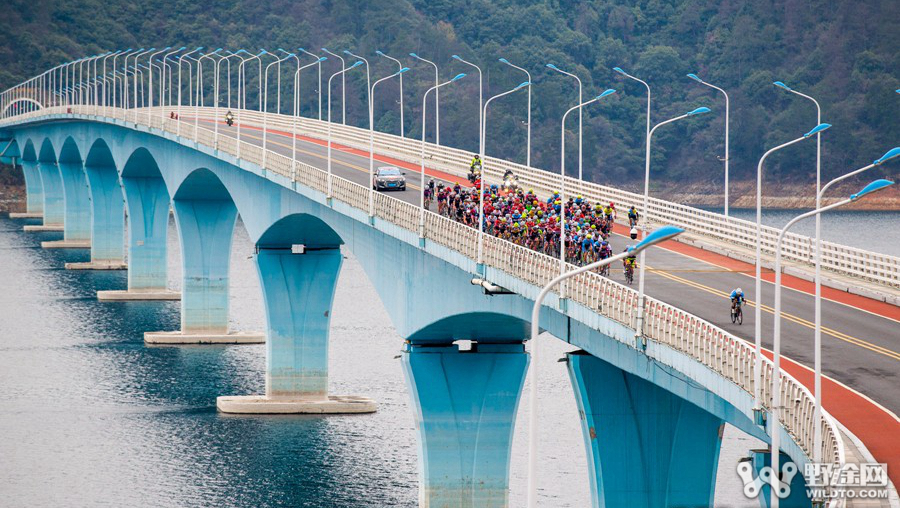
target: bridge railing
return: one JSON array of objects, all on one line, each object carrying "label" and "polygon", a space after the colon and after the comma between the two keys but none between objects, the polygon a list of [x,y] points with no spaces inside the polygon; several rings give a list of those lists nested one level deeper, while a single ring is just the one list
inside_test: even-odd
[{"label": "bridge railing", "polygon": [[[701,319],[671,305],[652,298],[646,298],[644,336],[649,340],[686,354],[750,394],[754,393],[755,350],[752,345]],[[814,456],[814,425],[821,426],[823,439],[820,452],[824,460],[840,465],[845,461],[844,446],[835,423],[826,412],[818,423],[814,419],[814,400],[809,390],[790,375],[783,372],[781,378],[781,400],[785,402],[780,423],[808,457]],[[635,329],[638,306],[637,291],[595,273],[587,271],[567,282],[567,298],[619,323]],[[560,271],[560,260],[493,236],[485,236],[484,241],[484,260],[486,264],[536,286],[547,285]],[[425,212],[424,236],[427,240],[456,251],[475,259],[478,230],[434,213]],[[266,164],[264,170],[277,172],[308,188],[328,194],[329,176],[325,171],[270,151],[265,154]],[[417,232],[421,209],[417,206],[377,192],[374,197],[376,217],[412,232]],[[368,210],[369,188],[339,177],[330,175],[332,198],[364,211]],[[167,132],[180,135],[205,146],[217,148],[214,132],[204,127],[197,128],[187,120],[164,120],[156,125]],[[218,149],[244,160],[262,163],[263,151],[259,145],[218,136]],[[761,403],[771,410],[773,398],[771,389],[774,371],[772,362],[764,357],[761,372]],[[142,124],[153,123],[146,115],[135,115],[130,112],[112,111],[110,117]],[[16,116],[16,122],[66,112],[65,108],[48,108],[42,111]],[[74,106],[71,113],[94,116],[98,121],[105,121],[97,107]]]},{"label": "bridge railing", "polygon": [[[651,223],[676,225],[694,234],[754,251],[756,244],[756,224],[752,222],[656,198],[649,198],[648,218]],[[900,287],[900,258],[831,242],[822,241],[822,268],[894,288]],[[548,196],[561,187],[560,175],[489,156],[485,159],[485,174],[490,181],[500,182],[506,170],[511,170],[518,175],[522,187],[534,189],[539,195]],[[238,123],[250,127],[273,129],[289,133],[297,126],[299,134],[322,141],[327,138],[328,122],[269,113],[264,123],[262,112],[249,110],[235,110]],[[643,200],[642,195],[598,184],[580,181],[575,178],[566,177],[566,195],[580,195],[594,202],[616,202],[621,206],[634,204],[640,210]],[[455,148],[426,143],[426,162],[428,167],[445,172],[462,180],[467,174],[472,153]],[[421,141],[376,131],[373,137],[377,152],[413,164],[421,164]],[[788,232],[783,243],[783,255],[785,259],[810,265],[814,263],[815,243],[813,238]],[[356,127],[332,123],[331,134],[333,142],[368,152],[370,131]],[[760,232],[763,253],[773,256],[779,229],[763,225]],[[215,109],[207,107],[198,109],[201,118],[218,122]],[[194,115],[194,108],[185,108],[185,115]]]}]

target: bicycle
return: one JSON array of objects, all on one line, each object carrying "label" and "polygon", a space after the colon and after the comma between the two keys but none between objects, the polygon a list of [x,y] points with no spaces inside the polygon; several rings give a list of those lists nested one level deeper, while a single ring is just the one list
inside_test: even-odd
[{"label": "bicycle", "polygon": [[625,280],[628,285],[632,284],[634,280],[634,266],[630,264],[626,264],[625,270]]},{"label": "bicycle", "polygon": [[731,320],[733,324],[736,323],[740,325],[742,324],[742,304],[740,300],[735,302],[734,306],[731,310]]},{"label": "bicycle", "polygon": [[609,277],[610,269],[609,264],[607,264],[600,267],[600,269],[599,274],[602,276]]}]

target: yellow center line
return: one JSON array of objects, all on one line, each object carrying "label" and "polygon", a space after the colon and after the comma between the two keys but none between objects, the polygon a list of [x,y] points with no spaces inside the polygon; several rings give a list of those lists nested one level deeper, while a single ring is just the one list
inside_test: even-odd
[{"label": "yellow center line", "polygon": [[[830,328],[822,326],[822,331],[827,334],[838,339],[864,348],[893,359],[900,361],[900,353],[885,348],[861,339],[856,338]],[[663,277],[730,300],[730,294],[678,276],[659,270],[655,270],[647,265],[647,269]],[[808,328],[814,329],[814,323],[788,313],[782,312],[782,317],[787,320]],[[766,305],[762,305],[761,310],[774,315],[774,309]],[[757,303],[747,299],[747,306],[755,306]]]}]

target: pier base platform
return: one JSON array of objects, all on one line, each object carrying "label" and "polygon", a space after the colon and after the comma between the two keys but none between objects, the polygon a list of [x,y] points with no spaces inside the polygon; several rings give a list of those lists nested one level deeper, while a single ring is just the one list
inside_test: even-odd
[{"label": "pier base platform", "polygon": [[91,248],[91,244],[90,240],[59,240],[57,241],[47,241],[41,242],[41,247],[45,249],[87,249]]},{"label": "pier base platform", "polygon": [[257,396],[221,396],[217,398],[217,408],[220,412],[235,414],[336,414],[371,413],[377,411],[377,406],[374,400],[360,396],[338,395],[331,395],[323,398],[313,399],[282,397],[267,397],[263,395]]},{"label": "pier base platform", "polygon": [[65,269],[70,270],[125,270],[129,267],[126,263],[120,262],[70,262],[65,264]]},{"label": "pier base platform", "polygon": [[265,334],[258,332],[231,332],[223,334],[185,334],[180,331],[172,332],[145,332],[144,337],[145,343],[152,344],[261,344],[265,343]]},{"label": "pier base platform", "polygon": [[[101,301],[176,301],[181,299],[181,293],[177,291],[167,290],[106,290],[97,292],[97,298]],[[72,268],[76,270],[82,268]]]}]

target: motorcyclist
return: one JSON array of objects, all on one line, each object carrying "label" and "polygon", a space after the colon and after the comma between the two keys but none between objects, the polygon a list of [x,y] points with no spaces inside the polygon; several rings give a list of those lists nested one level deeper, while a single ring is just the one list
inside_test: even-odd
[{"label": "motorcyclist", "polygon": [[225,119],[228,126],[233,126],[234,122],[234,117],[233,113],[229,110],[225,115]]}]

